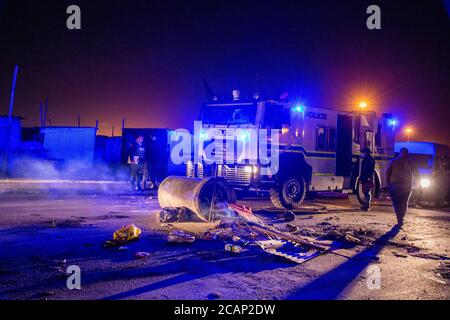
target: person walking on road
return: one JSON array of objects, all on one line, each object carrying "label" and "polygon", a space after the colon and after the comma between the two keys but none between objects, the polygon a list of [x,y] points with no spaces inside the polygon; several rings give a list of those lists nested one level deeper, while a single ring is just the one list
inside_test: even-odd
[{"label": "person walking on road", "polygon": [[360,182],[362,186],[362,191],[364,195],[365,199],[365,204],[360,208],[365,211],[370,210],[370,206],[372,195],[371,193],[375,186],[373,180],[374,180],[375,162],[374,158],[371,155],[371,149],[367,148],[362,149],[363,157],[361,164]]},{"label": "person walking on road", "polygon": [[409,199],[412,192],[413,178],[419,179],[419,172],[416,163],[408,156],[408,149],[402,148],[398,157],[391,161],[387,170],[387,183],[389,187],[389,191],[397,218],[397,227],[401,228],[407,211]]}]

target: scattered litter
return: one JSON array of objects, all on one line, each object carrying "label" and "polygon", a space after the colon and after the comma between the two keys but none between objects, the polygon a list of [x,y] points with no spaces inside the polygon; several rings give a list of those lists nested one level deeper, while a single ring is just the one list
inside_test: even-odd
[{"label": "scattered litter", "polygon": [[435,277],[429,275],[423,274],[422,276],[425,278],[433,281],[440,284],[446,285],[448,283],[445,280],[439,279]]},{"label": "scattered litter", "polygon": [[120,246],[118,249],[118,251],[128,251],[129,249],[129,247],[125,246]]},{"label": "scattered litter", "polygon": [[104,247],[107,248],[118,246],[117,242],[111,240],[107,240],[106,242],[105,240]]},{"label": "scattered litter", "polygon": [[288,232],[293,233],[299,232],[300,230],[301,229],[297,226],[292,224],[286,224],[286,228]]},{"label": "scattered litter", "polygon": [[393,251],[392,254],[397,257],[405,258],[409,257],[405,254],[403,254],[399,252],[395,251]]},{"label": "scattered litter", "polygon": [[227,228],[225,229],[221,229],[211,230],[207,231],[202,235],[203,239],[208,240],[225,240],[225,241],[229,240],[233,238],[233,234],[231,228]]},{"label": "scattered litter", "polygon": [[250,241],[245,240],[237,236],[233,236],[232,239],[233,242],[239,245],[244,247],[249,245],[250,243]]},{"label": "scattered litter", "polygon": [[279,240],[267,240],[265,241],[257,241],[257,244],[266,252],[270,254],[282,257],[294,262],[298,263],[302,263],[314,258],[322,253],[318,250],[305,251],[305,248],[297,244],[291,242]]},{"label": "scattered litter", "polygon": [[158,215],[158,218],[161,223],[170,223],[174,222],[179,221],[183,218],[182,217],[186,215],[186,209],[182,207],[183,208],[179,208],[167,207],[161,210]]},{"label": "scattered litter", "polygon": [[266,251],[269,250],[274,250],[278,249],[284,245],[283,241],[277,240],[267,240],[263,241],[257,241],[257,244],[261,246],[262,249]]},{"label": "scattered litter", "polygon": [[150,257],[150,253],[146,252],[136,252],[135,254],[135,258],[138,259],[145,259],[149,257]]},{"label": "scattered litter", "polygon": [[325,238],[334,240],[339,239],[343,237],[344,237],[344,235],[336,230],[331,230],[326,233]]},{"label": "scattered litter", "polygon": [[435,269],[436,274],[441,277],[445,279],[450,279],[450,262],[446,261],[442,262],[441,262],[439,267]]},{"label": "scattered litter", "polygon": [[192,243],[195,241],[195,237],[181,230],[174,230],[170,232],[168,236],[168,242],[171,243]]},{"label": "scattered litter", "polygon": [[233,244],[226,244],[225,247],[225,251],[233,253],[240,253],[244,250],[243,249],[241,246]]},{"label": "scattered litter", "polygon": [[427,253],[414,250],[413,251],[409,250],[407,250],[409,255],[415,257],[424,259],[437,260],[449,260],[450,258],[446,256],[441,255],[432,253]]},{"label": "scattered litter", "polygon": [[[272,225],[266,223],[252,212],[252,208],[227,202],[228,195],[224,197],[203,197],[201,201],[202,208],[195,207],[186,197],[192,198],[192,194],[183,194],[173,198],[168,186],[165,191],[164,197],[159,197],[160,205],[163,209],[158,216],[161,224],[171,229],[167,239],[169,243],[193,243],[196,238],[207,240],[225,241],[225,251],[233,253],[241,253],[245,247],[251,244],[255,244],[268,253],[286,258],[297,263],[302,263],[323,253],[331,253],[350,258],[354,257],[355,253],[342,248],[343,242],[362,243],[357,233],[347,234],[343,231],[333,234],[328,230],[337,228],[327,221],[334,217],[327,218],[319,224],[325,227],[318,231],[309,227],[296,225],[287,223],[284,231]],[[279,216],[284,215],[285,221],[290,222],[297,218],[295,213],[305,213],[303,206],[301,211],[279,211]],[[172,178],[166,181],[166,185],[175,184],[177,189],[179,183],[186,184],[193,182],[188,179],[178,180]],[[333,241],[321,239],[325,234],[339,241]],[[305,216],[300,215],[297,219],[314,219],[313,215]],[[213,186],[217,181],[209,179],[202,181]],[[190,214],[191,209],[195,214],[197,221]],[[209,196],[209,191],[205,189],[204,194]],[[318,208],[314,207],[314,212],[318,212]]]},{"label": "scattered litter", "polygon": [[220,298],[221,296],[221,294],[217,292],[215,292],[210,294],[206,297],[210,300],[215,300]]},{"label": "scattered litter", "polygon": [[284,220],[287,222],[291,222],[295,220],[296,216],[293,212],[286,212],[284,215]]},{"label": "scattered litter", "polygon": [[360,239],[353,236],[349,233],[346,233],[345,236],[345,240],[352,243],[359,244],[361,243],[361,240]]},{"label": "scattered litter", "polygon": [[135,224],[129,224],[131,225],[124,226],[120,229],[114,232],[113,237],[114,241],[119,242],[126,242],[138,239],[142,232],[142,230],[134,225]]}]

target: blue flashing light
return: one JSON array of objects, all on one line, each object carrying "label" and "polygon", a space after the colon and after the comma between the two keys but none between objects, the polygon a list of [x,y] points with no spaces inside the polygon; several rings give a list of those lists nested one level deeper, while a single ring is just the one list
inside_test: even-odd
[{"label": "blue flashing light", "polygon": [[388,125],[392,127],[396,127],[398,124],[399,123],[397,119],[389,119],[388,124]]},{"label": "blue flashing light", "polygon": [[248,140],[249,140],[250,136],[250,134],[248,130],[247,130],[240,132],[238,137],[240,141],[244,142]]},{"label": "blue flashing light", "polygon": [[305,109],[304,106],[301,105],[297,105],[293,107],[292,110],[294,112],[295,112],[299,113],[304,112]]},{"label": "blue flashing light", "polygon": [[205,140],[209,139],[209,137],[206,131],[205,130],[201,130],[200,133],[200,138],[201,140]]}]

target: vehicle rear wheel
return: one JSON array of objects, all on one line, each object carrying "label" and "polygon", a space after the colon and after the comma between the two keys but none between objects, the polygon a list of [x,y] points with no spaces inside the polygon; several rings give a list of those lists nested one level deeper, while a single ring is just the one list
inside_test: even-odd
[{"label": "vehicle rear wheel", "polygon": [[293,209],[300,207],[304,200],[306,195],[306,183],[304,178],[300,176],[301,177],[292,177],[288,178],[281,182],[278,187],[270,190],[270,197],[273,205],[278,208]]}]

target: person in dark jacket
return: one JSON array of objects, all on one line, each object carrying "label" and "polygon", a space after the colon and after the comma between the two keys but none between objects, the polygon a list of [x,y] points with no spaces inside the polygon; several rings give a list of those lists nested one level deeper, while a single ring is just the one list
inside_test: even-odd
[{"label": "person in dark jacket", "polygon": [[141,191],[145,188],[144,183],[144,178],[146,171],[147,164],[146,155],[146,151],[144,141],[144,136],[138,136],[133,144],[131,149],[130,160],[130,181],[132,189],[135,190]]},{"label": "person in dark jacket", "polygon": [[365,198],[365,202],[361,209],[365,211],[369,211],[372,196],[371,194],[374,187],[374,181],[375,161],[373,157],[371,156],[371,152],[369,148],[362,149],[363,157],[361,164],[360,182],[361,184],[363,193]]},{"label": "person in dark jacket", "polygon": [[411,196],[413,183],[413,178],[419,179],[419,172],[416,164],[408,155],[408,149],[402,148],[398,157],[391,161],[387,170],[387,183],[389,187],[389,191],[397,218],[397,227],[400,228],[402,227],[407,210],[410,196]]}]

